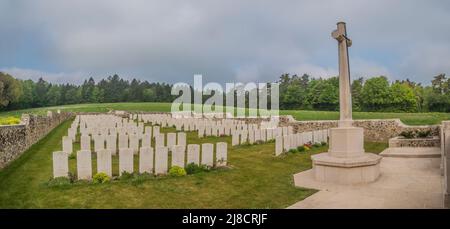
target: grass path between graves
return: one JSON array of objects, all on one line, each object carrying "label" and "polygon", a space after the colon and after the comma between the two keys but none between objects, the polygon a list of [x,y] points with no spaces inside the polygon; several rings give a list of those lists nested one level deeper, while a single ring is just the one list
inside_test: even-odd
[{"label": "grass path between graves", "polygon": [[[144,103],[146,102],[134,103],[110,103],[88,104],[63,105],[61,106],[36,108],[3,112],[0,112],[0,119],[10,116],[16,117],[20,117],[22,113],[46,114],[47,110],[79,111],[88,112],[106,112],[112,109],[115,110],[140,111],[154,111],[169,112],[171,108],[171,103]],[[443,120],[450,120],[450,113],[400,113],[378,112],[353,112],[353,119],[389,119],[398,118],[407,125],[425,125],[438,124]],[[339,119],[339,112],[335,111],[317,111],[295,110],[282,110],[279,114],[286,115],[292,115],[297,120],[335,120]]]},{"label": "grass path between graves", "polygon": [[[229,151],[228,158],[231,169],[217,170],[176,178],[172,177],[154,178],[143,182],[117,181],[107,184],[77,184],[64,187],[49,187],[46,183],[52,175],[52,152],[61,150],[61,139],[66,133],[71,121],[66,121],[56,128],[48,135],[28,150],[19,158],[0,172],[0,208],[285,208],[313,194],[314,190],[293,187],[293,174],[306,170],[311,168],[310,154],[326,151],[328,147],[320,147],[305,153],[288,154],[278,157],[274,157],[274,143],[251,146],[240,146],[231,148],[231,137],[218,138],[214,137],[198,139],[195,132],[188,133],[187,142],[192,143],[227,141],[229,145]],[[378,153],[388,146],[383,143],[366,143],[366,151]],[[74,161],[70,161],[71,172],[74,168]]]}]

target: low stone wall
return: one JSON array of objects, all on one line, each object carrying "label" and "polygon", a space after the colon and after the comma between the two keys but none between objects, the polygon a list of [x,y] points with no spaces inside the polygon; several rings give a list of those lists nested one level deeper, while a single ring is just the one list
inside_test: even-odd
[{"label": "low stone wall", "polygon": [[431,138],[415,138],[409,139],[399,136],[400,137],[396,137],[389,139],[389,147],[440,147],[440,139],[437,135]]},{"label": "low stone wall", "polygon": [[21,118],[21,123],[17,125],[10,125],[0,126],[0,168],[3,168],[18,157],[32,145],[48,134],[52,130],[61,123],[74,115],[66,112],[59,113],[53,112],[48,112],[47,116],[41,116],[24,114]]},{"label": "low stone wall", "polygon": [[[404,124],[398,119],[374,119],[372,120],[354,120],[354,126],[364,128],[364,136],[367,141],[380,142],[387,142],[391,138],[399,136],[401,132],[406,131],[426,131],[430,130],[432,136],[440,136],[440,125],[414,126],[409,126]],[[285,126],[289,125],[293,126],[295,132],[301,132],[321,129],[325,129],[337,127],[338,123],[338,120],[315,121],[291,121],[295,119],[291,118],[287,118],[282,121],[281,125]]]}]

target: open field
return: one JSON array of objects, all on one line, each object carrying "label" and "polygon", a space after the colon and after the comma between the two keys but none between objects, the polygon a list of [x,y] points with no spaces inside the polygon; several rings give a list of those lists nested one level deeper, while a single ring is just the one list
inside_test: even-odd
[{"label": "open field", "polygon": [[[229,147],[228,160],[231,168],[210,171],[183,177],[172,177],[152,178],[141,182],[125,181],[117,181],[107,184],[93,184],[79,183],[72,185],[60,187],[48,187],[47,182],[52,175],[52,152],[61,150],[61,137],[67,133],[71,121],[66,121],[27,151],[19,158],[0,172],[0,208],[284,208],[313,194],[316,191],[294,187],[292,175],[311,168],[310,154],[326,151],[327,147],[319,147],[305,153],[288,154],[278,157],[274,157],[274,143],[250,146]],[[226,141],[230,143],[230,137],[197,139],[196,132],[190,132],[187,137],[188,143],[196,143]],[[388,146],[382,143],[366,143],[366,151],[378,153]],[[75,171],[75,164],[72,158],[70,162],[71,171]],[[92,171],[96,171],[94,163]]]},{"label": "open field", "polygon": [[[161,111],[166,112],[170,111],[171,105],[170,103],[102,103],[100,104],[81,104],[29,109],[4,112],[0,112],[0,118],[11,116],[19,117],[23,113],[32,113],[45,114],[47,110],[55,110],[60,109],[66,111],[104,112],[106,112],[111,109],[116,110],[141,111]],[[450,120],[450,113],[396,113],[374,112],[354,112],[353,115],[354,119],[387,119],[398,118],[407,125],[423,125],[438,124],[443,120]],[[279,114],[286,115],[291,115],[298,120],[337,120],[339,117],[339,113],[332,111],[316,111],[294,110],[282,110]]]}]

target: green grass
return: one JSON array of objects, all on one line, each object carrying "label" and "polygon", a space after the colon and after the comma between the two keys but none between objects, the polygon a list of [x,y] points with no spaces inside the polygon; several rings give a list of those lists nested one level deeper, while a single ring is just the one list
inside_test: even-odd
[{"label": "green grass", "polygon": [[[52,107],[38,108],[19,110],[14,111],[0,112],[0,118],[4,118],[10,116],[20,117],[22,113],[46,114],[47,110],[79,111],[90,112],[106,112],[110,110],[145,111],[162,111],[166,112],[170,111],[171,105],[170,103],[103,103],[101,104],[86,104],[68,105]],[[423,125],[438,124],[443,120],[450,120],[450,113],[398,113],[376,112],[354,112],[353,115],[354,119],[387,119],[398,118],[406,124],[413,125]],[[282,110],[279,114],[286,115],[291,115],[298,120],[336,120],[340,117],[338,112],[322,111],[289,110]]]},{"label": "green grass", "polygon": [[[0,172],[0,208],[285,208],[307,197],[316,191],[312,190],[294,187],[292,175],[311,168],[311,154],[327,151],[327,147],[316,148],[306,153],[286,154],[279,157],[274,157],[274,143],[250,146],[241,146],[230,148],[228,158],[231,169],[223,169],[180,177],[170,177],[154,178],[140,182],[124,181],[117,181],[107,184],[92,184],[80,183],[67,186],[55,187],[49,187],[47,183],[52,175],[52,152],[61,149],[61,137],[66,134],[67,129],[70,125],[70,121],[66,121],[28,150],[20,157]],[[188,143],[196,143],[226,141],[230,143],[230,137],[211,137],[198,139],[195,132],[189,132],[187,138]],[[379,151],[386,146],[376,143],[370,143],[366,145],[367,151],[374,152]],[[75,161],[70,159],[70,168],[73,173],[75,169]],[[162,129],[167,132],[173,129]],[[93,171],[95,171],[95,163],[93,163]]]}]

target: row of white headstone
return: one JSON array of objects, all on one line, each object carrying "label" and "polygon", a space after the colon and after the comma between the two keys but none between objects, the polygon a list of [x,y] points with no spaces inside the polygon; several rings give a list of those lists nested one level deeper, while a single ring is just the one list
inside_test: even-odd
[{"label": "row of white headstone", "polygon": [[[163,146],[156,146],[155,150],[151,147],[141,147],[139,151],[139,173],[160,174],[167,174],[168,170],[171,166],[178,166],[183,168],[187,165],[193,163],[199,165],[205,165],[211,167],[219,167],[227,165],[227,154],[228,150],[227,143],[223,142],[217,142],[215,149],[215,157],[214,154],[214,145],[210,143],[205,143],[201,145],[195,144],[190,144],[186,146],[182,145],[176,145],[172,147],[172,150],[169,154],[169,147]],[[92,179],[92,154],[90,150],[79,150],[76,158],[77,166],[77,179],[82,180],[88,180]],[[69,173],[68,153],[64,151],[53,152],[53,174],[54,178],[61,177],[67,177]],[[134,173],[134,150],[131,148],[119,148],[119,171],[120,175],[125,172]],[[111,151],[103,149],[96,152],[97,164],[97,173],[104,173],[111,177],[112,175],[112,156]],[[171,163],[168,159],[171,154]]]},{"label": "row of white headstone", "polygon": [[318,130],[307,132],[298,133],[280,136],[275,136],[275,155],[277,156],[292,149],[296,149],[297,147],[302,146],[306,144],[313,144],[325,142],[328,143],[329,129],[324,129],[322,130]]},{"label": "row of white headstone", "polygon": [[260,142],[265,142],[273,140],[278,136],[284,136],[293,134],[293,127],[291,126],[283,126],[285,127],[281,127],[269,129],[260,129],[246,130],[236,131],[232,133],[232,146],[240,145],[245,144],[252,144]]}]

